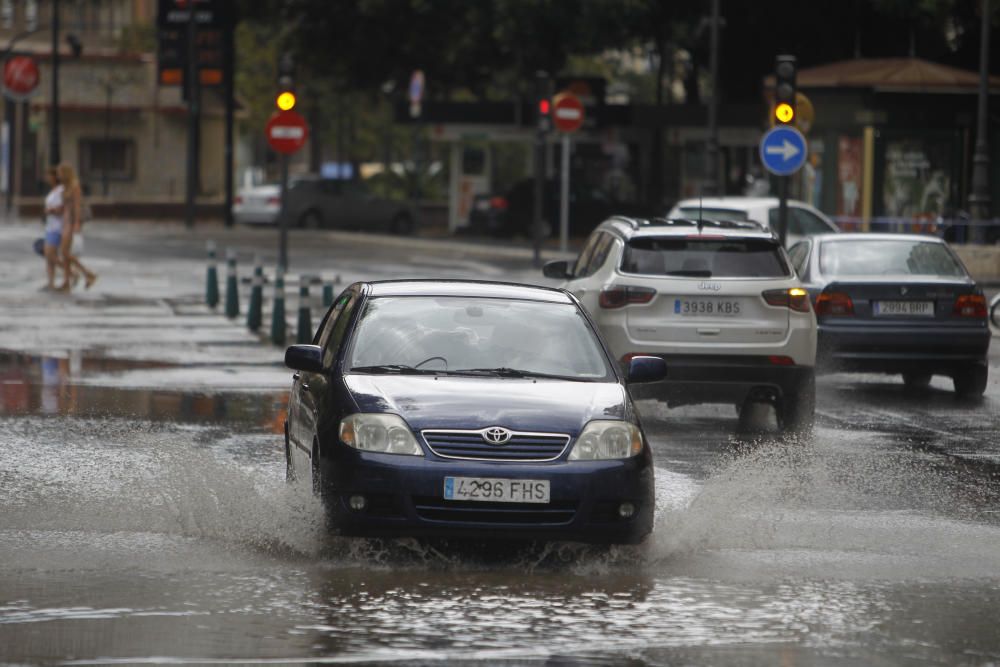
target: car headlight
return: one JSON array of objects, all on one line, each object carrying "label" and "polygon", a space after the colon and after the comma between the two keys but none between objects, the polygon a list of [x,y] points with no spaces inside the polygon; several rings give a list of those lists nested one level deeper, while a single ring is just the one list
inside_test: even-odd
[{"label": "car headlight", "polygon": [[339,437],[342,442],[358,450],[393,454],[414,455],[421,456],[423,452],[410,429],[400,416],[393,414],[369,413],[356,413],[345,418],[340,422]]},{"label": "car headlight", "polygon": [[642,436],[638,427],[632,423],[620,421],[596,420],[588,423],[578,437],[568,459],[573,460],[594,460],[625,459],[639,454],[642,450]]}]

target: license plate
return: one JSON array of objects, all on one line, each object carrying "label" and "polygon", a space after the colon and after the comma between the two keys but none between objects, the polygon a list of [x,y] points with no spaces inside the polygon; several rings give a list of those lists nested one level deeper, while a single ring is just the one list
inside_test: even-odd
[{"label": "license plate", "polygon": [[909,316],[934,317],[934,301],[875,301],[873,305],[873,311],[875,316]]},{"label": "license plate", "polygon": [[444,498],[450,500],[462,500],[492,502],[527,503],[548,503],[550,498],[550,481],[544,480],[455,477],[444,477]]},{"label": "license plate", "polygon": [[683,316],[696,316],[707,315],[727,317],[738,317],[741,313],[741,305],[739,301],[733,300],[711,299],[675,299],[674,308],[674,313]]}]

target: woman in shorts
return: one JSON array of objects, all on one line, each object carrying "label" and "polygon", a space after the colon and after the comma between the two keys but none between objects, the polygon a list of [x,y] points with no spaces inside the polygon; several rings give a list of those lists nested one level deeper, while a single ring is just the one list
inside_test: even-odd
[{"label": "woman in shorts", "polygon": [[58,288],[62,291],[69,291],[71,287],[71,281],[74,271],[81,273],[85,279],[85,287],[89,289],[97,278],[97,274],[87,269],[80,261],[78,255],[83,251],[82,220],[82,191],[74,169],[70,164],[63,162],[58,167],[58,178],[63,188],[64,216],[63,232],[61,242],[61,250],[64,273],[64,283]]},{"label": "woman in shorts", "polygon": [[63,200],[63,187],[59,182],[56,167],[50,167],[47,171],[47,180],[50,186],[50,190],[45,199],[44,208],[45,224],[44,257],[46,262],[47,284],[41,289],[46,290],[55,290],[55,269],[61,263],[60,250],[62,239],[64,205]]}]

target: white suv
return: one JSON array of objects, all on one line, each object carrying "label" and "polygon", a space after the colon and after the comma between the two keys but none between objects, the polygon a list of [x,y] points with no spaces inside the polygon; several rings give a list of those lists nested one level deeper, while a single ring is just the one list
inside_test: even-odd
[{"label": "white suv", "polygon": [[576,262],[550,261],[543,270],[547,277],[566,279],[563,287],[578,297],[597,323],[616,358],[625,361],[636,355],[656,355],[668,361],[668,379],[652,385],[656,396],[673,405],[692,403],[731,403],[740,408],[748,401],[774,403],[781,428],[799,432],[811,428],[815,402],[814,370],[817,335],[816,323],[808,295],[799,281],[784,250],[772,233],[753,221],[641,219],[613,217],[594,229]]}]

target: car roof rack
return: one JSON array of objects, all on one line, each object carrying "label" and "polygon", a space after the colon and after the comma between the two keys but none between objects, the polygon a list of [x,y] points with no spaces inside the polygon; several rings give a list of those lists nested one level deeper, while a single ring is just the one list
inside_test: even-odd
[{"label": "car roof rack", "polygon": [[768,230],[760,223],[752,220],[706,219],[699,220],[684,218],[632,218],[624,216],[612,216],[611,221],[628,223],[634,230],[655,227],[689,227],[723,229],[738,229],[763,232]]}]

